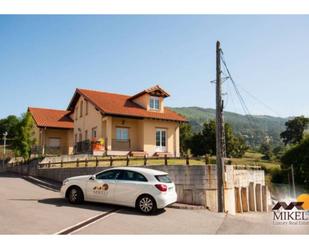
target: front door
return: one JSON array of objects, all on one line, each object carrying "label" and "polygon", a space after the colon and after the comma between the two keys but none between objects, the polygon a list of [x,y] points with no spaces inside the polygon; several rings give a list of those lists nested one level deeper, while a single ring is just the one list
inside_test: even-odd
[{"label": "front door", "polygon": [[166,136],[167,132],[166,129],[156,129],[156,152],[164,152],[168,151],[166,149]]}]

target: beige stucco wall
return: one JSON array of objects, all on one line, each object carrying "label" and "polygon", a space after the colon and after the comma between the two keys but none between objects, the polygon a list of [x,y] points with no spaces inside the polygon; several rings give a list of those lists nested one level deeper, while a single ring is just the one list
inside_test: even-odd
[{"label": "beige stucco wall", "polygon": [[73,154],[74,144],[74,136],[73,129],[69,129],[71,130],[67,130],[67,139],[68,153],[66,153],[70,155]]},{"label": "beige stucco wall", "polygon": [[41,128],[37,127],[35,122],[33,119],[32,138],[36,140],[35,141],[34,145],[43,147],[44,145],[48,147],[49,145],[49,139],[52,138],[59,138],[60,140],[61,153],[64,154],[72,154],[73,152],[73,130],[71,129],[67,129],[47,128]]},{"label": "beige stucco wall", "polygon": [[[75,144],[75,136],[76,134],[79,142],[79,135],[81,132],[82,136],[82,141],[85,140],[85,132],[87,129],[88,135],[88,139],[92,140],[92,129],[96,127],[97,129],[97,139],[98,139],[102,137],[102,116],[100,112],[101,111],[96,110],[93,104],[89,102],[88,103],[88,113],[86,116],[86,108],[85,99],[81,96],[78,101],[75,107],[75,110],[72,116],[72,117],[74,121],[74,125],[73,140]],[[80,116],[80,103],[82,100],[84,105],[83,108],[83,114],[81,118]],[[75,117],[76,109],[76,107],[78,112],[77,119],[77,121]]]},{"label": "beige stucco wall", "polygon": [[145,119],[144,122],[143,134],[144,138],[144,146],[143,150],[147,152],[148,152],[149,155],[153,155],[156,151],[156,129],[159,128],[166,129],[167,131],[167,145],[166,143],[167,148],[167,152],[170,153],[175,156],[179,156],[179,124],[175,122],[163,121],[157,120]]},{"label": "beige stucco wall", "polygon": [[[149,119],[138,119],[122,117],[102,116],[100,112],[88,101],[88,114],[86,115],[85,99],[81,96],[76,105],[78,113],[76,121],[75,112],[72,116],[74,122],[73,143],[75,143],[75,134],[76,134],[79,142],[79,134],[82,133],[82,140],[85,140],[85,130],[88,130],[88,138],[91,139],[91,134],[92,128],[97,127],[97,139],[102,138],[106,139],[107,150],[114,150],[112,147],[112,139],[116,139],[116,128],[121,127],[128,128],[129,132],[129,137],[132,150],[138,151],[139,150],[147,152],[151,157],[156,151],[155,137],[156,135],[156,128],[163,128],[167,130],[167,152],[173,155],[179,156],[179,124],[176,122],[165,121]],[[146,94],[138,98],[140,102],[139,104],[149,106],[149,95]],[[83,99],[84,104],[82,117],[80,117],[80,103]],[[163,108],[163,100],[161,97],[161,107]]]},{"label": "beige stucco wall", "polygon": [[131,146],[131,150],[143,150],[143,140],[141,139],[141,135],[140,128],[144,126],[142,124],[143,120],[133,119],[123,118],[113,117],[112,122],[112,139],[116,139],[116,129],[119,128],[128,128],[130,142]]},{"label": "beige stucco wall", "polygon": [[72,131],[71,131],[67,129],[60,129],[46,128],[46,131],[44,128],[43,131],[44,136],[43,140],[45,137],[45,144],[48,148],[49,144],[49,139],[52,138],[59,138],[60,140],[60,145],[62,154],[68,154],[70,149],[69,150],[70,146],[72,149],[72,144],[70,139],[67,138],[71,135],[72,135]]},{"label": "beige stucco wall", "polygon": [[[135,119],[124,118],[114,117],[106,117],[105,120],[111,121],[112,125],[111,133],[112,135],[112,139],[116,139],[116,129],[119,127],[128,128],[131,147],[131,150],[138,151],[146,151],[151,157],[156,151],[156,129],[159,128],[166,129],[167,133],[167,140],[166,142],[167,152],[175,156],[179,156],[179,124],[175,122],[163,121],[159,120],[147,119],[141,119],[143,120]],[[108,122],[104,122],[104,126],[105,128]],[[115,148],[110,147],[109,149],[115,150]],[[103,133],[107,135],[109,133]],[[112,144],[108,143],[110,145]]]},{"label": "beige stucco wall", "polygon": [[[151,110],[150,107],[149,103],[150,99],[150,95],[147,93],[146,93],[142,95],[137,98],[136,98],[132,101],[134,102],[145,108],[146,110],[150,111],[154,111],[156,110]],[[160,110],[158,111],[163,112],[164,112],[164,99],[163,97],[159,97],[160,106]]]},{"label": "beige stucco wall", "polygon": [[31,117],[33,124],[32,131],[31,136],[32,134],[31,138],[35,140],[34,145],[38,146],[39,144],[40,146],[40,129],[37,127],[35,122],[33,118],[32,119],[32,115]]},{"label": "beige stucco wall", "polygon": [[140,96],[132,100],[136,103],[148,110],[149,108],[149,94],[144,94]]}]

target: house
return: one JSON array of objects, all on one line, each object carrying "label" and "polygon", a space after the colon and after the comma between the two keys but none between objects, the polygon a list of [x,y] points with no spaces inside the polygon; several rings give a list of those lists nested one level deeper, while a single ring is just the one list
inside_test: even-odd
[{"label": "house", "polygon": [[104,141],[104,145],[108,155],[131,154],[141,152],[150,155],[158,155],[162,153],[167,153],[174,156],[179,156],[179,125],[187,120],[184,117],[164,107],[164,99],[170,95],[157,85],[132,96],[82,89],[76,89],[67,110],[71,112],[71,118],[74,119],[74,143],[76,144],[91,140],[97,141],[101,139]]},{"label": "house", "polygon": [[30,114],[34,124],[33,131],[33,136],[35,143],[32,149],[32,153],[35,154],[49,155],[52,154],[73,154],[73,130],[74,126],[73,121],[70,117],[70,111],[49,109],[37,108],[29,107],[28,111]]},{"label": "house", "polygon": [[70,154],[72,153],[79,154],[93,153],[97,155],[147,155],[151,156],[156,155],[160,156],[164,155],[175,156],[179,156],[179,127],[181,123],[186,122],[184,117],[172,111],[164,106],[164,98],[171,96],[159,86],[157,85],[140,92],[132,96],[84,89],[76,89],[66,111],[41,109],[37,108],[28,108],[37,125],[36,135],[39,139],[38,145],[42,147],[59,146],[57,147],[68,146],[68,148],[63,150]]}]

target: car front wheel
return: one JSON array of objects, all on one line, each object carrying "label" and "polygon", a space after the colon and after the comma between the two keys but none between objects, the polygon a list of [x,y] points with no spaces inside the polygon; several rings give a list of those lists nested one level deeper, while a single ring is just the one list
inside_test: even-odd
[{"label": "car front wheel", "polygon": [[149,195],[144,195],[140,197],[139,197],[137,201],[137,206],[138,210],[145,214],[149,214],[155,212],[157,210],[156,203],[153,197]]},{"label": "car front wheel", "polygon": [[74,187],[70,188],[68,195],[68,199],[70,203],[75,204],[79,204],[83,202],[84,198],[83,193],[81,189],[77,187]]}]

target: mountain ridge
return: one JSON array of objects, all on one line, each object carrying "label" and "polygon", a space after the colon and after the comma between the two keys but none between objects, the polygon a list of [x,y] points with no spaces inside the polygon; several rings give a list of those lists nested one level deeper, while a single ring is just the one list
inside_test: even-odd
[{"label": "mountain ridge", "polygon": [[[285,130],[285,122],[291,118],[290,116],[286,118],[267,115],[245,115],[228,111],[224,113],[224,118],[225,122],[230,124],[236,134],[244,138],[244,139],[248,145],[256,149],[262,142],[266,140],[271,141],[274,147],[282,144],[280,138],[280,133]],[[211,108],[206,108],[195,106],[188,107],[168,107],[172,110],[186,117],[191,125],[193,132],[200,132],[202,128],[204,122],[215,118],[215,109]]]}]

